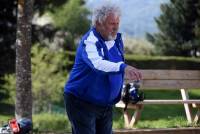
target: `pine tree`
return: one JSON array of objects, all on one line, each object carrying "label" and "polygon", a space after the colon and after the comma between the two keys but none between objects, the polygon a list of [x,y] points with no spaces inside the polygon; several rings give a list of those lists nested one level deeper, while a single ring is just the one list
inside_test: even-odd
[{"label": "pine tree", "polygon": [[81,0],[70,0],[64,4],[60,9],[59,7],[56,11],[56,14],[52,15],[54,16],[55,23],[54,21],[56,27],[65,31],[68,32],[68,37],[65,37],[72,40],[70,45],[75,45],[73,41],[74,41],[78,38],[88,30],[90,26],[90,21],[88,17],[89,13],[90,14],[89,10],[84,7],[83,5],[83,1]]},{"label": "pine tree", "polygon": [[170,2],[161,5],[161,9],[162,13],[157,19],[156,17],[156,22],[159,29],[159,32],[152,35],[150,34],[147,35],[147,39],[149,40],[157,46],[159,51],[165,55],[169,55],[190,56],[197,56],[197,55],[200,50],[200,29],[200,11],[199,13],[200,7],[200,1],[198,0],[170,0]]}]

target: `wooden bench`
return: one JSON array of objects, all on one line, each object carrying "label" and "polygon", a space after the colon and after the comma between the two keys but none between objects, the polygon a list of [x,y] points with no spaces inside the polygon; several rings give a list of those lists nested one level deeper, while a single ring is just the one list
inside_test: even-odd
[{"label": "wooden bench", "polygon": [[[183,99],[171,100],[173,99],[162,100],[158,98],[159,99],[153,100],[148,100],[147,98],[143,101],[136,104],[128,104],[128,109],[134,109],[135,111],[133,115],[130,115],[127,110],[124,113],[125,128],[130,128],[135,124],[136,124],[140,117],[142,109],[143,109],[144,105],[149,104],[162,104],[160,105],[167,104],[183,104],[185,109],[186,116],[189,123],[195,122],[195,123],[199,121],[200,115],[200,98],[194,99],[189,99],[188,90],[193,89],[200,89],[200,70],[141,70],[143,76],[143,80],[141,82],[141,86],[140,90],[180,90],[181,95]],[[115,105],[117,106],[115,107],[124,108],[125,104],[121,101]],[[193,116],[191,110],[192,112],[192,107],[197,108],[197,113]]]}]

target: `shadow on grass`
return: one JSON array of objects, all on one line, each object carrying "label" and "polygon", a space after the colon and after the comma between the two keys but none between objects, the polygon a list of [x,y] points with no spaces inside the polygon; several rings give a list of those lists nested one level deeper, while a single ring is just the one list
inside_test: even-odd
[{"label": "shadow on grass", "polygon": [[14,114],[15,108],[14,110],[14,105],[4,103],[0,103],[0,115],[14,115]]}]

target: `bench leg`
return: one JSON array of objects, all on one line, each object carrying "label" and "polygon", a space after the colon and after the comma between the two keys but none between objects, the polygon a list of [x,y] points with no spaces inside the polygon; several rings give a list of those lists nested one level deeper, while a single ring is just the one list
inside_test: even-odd
[{"label": "bench leg", "polygon": [[129,127],[130,124],[130,119],[131,121],[130,117],[131,118],[127,110],[125,111],[124,112],[124,118],[125,128],[129,128],[130,126]]},{"label": "bench leg", "polygon": [[[186,114],[187,119],[189,123],[192,123],[193,120],[192,113],[191,105],[187,104],[184,104],[184,106]],[[180,89],[183,101],[184,100],[188,100],[189,98],[188,91],[184,89]]]},{"label": "bench leg", "polygon": [[200,118],[200,109],[198,107],[198,110],[194,118],[194,123],[198,123]]},{"label": "bench leg", "polygon": [[141,105],[136,105],[136,108],[134,114],[133,114],[131,118],[131,116],[126,109],[126,111],[124,111],[124,116],[125,128],[132,128],[134,124],[135,125],[136,124],[140,117],[142,109],[143,109],[143,105],[139,104]]}]

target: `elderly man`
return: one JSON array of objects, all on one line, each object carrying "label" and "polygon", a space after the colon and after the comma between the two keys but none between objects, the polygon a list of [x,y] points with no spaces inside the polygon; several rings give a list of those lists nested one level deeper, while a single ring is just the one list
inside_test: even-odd
[{"label": "elderly man", "polygon": [[115,5],[109,3],[105,3],[94,10],[93,14],[92,27],[82,38],[78,47],[76,55],[75,62],[73,67],[68,81],[65,86],[64,93],[64,97],[67,114],[71,124],[73,134],[112,134],[112,106],[120,100],[121,96],[121,90],[123,85],[123,81],[124,77],[129,80],[141,80],[141,73],[135,68],[124,63],[123,43],[121,35],[118,31],[120,19],[120,9]]}]

